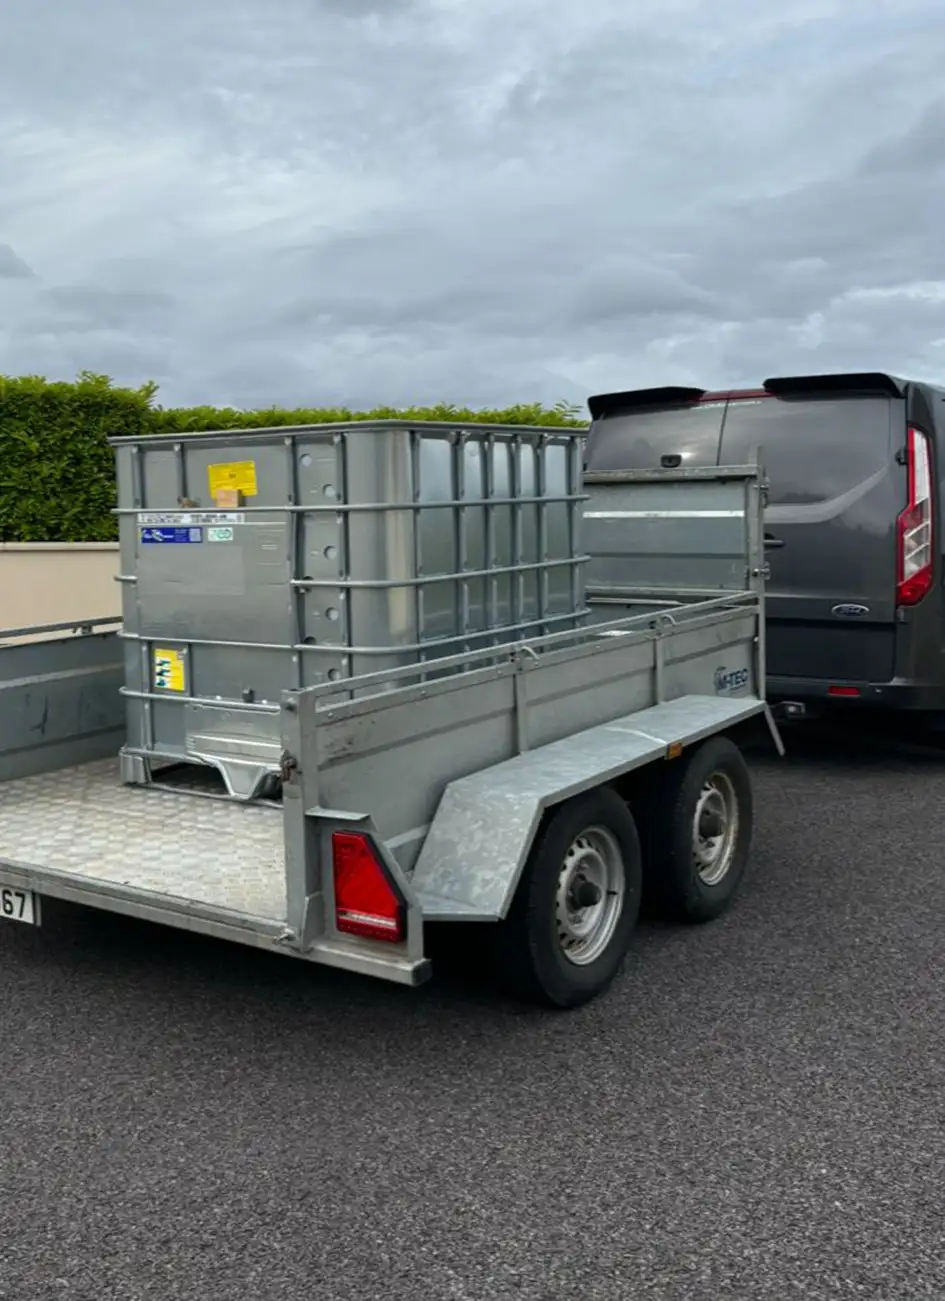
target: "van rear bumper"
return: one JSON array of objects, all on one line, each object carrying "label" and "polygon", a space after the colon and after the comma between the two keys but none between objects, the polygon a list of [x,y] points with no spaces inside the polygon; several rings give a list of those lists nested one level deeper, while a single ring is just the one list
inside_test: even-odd
[{"label": "van rear bumper", "polygon": [[899,711],[939,711],[945,709],[945,689],[941,685],[898,679],[883,683],[873,683],[839,678],[823,679],[777,676],[767,677],[766,694],[769,702],[776,706],[785,702],[796,702],[806,705],[811,714],[821,714],[827,709],[871,708]]}]

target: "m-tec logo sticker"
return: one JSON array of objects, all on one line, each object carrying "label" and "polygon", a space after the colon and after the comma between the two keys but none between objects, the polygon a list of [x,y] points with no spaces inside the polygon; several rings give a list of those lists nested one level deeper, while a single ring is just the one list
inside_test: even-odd
[{"label": "m-tec logo sticker", "polygon": [[716,694],[728,694],[740,690],[748,685],[749,678],[748,669],[729,669],[723,666],[716,669],[714,676],[714,685]]}]

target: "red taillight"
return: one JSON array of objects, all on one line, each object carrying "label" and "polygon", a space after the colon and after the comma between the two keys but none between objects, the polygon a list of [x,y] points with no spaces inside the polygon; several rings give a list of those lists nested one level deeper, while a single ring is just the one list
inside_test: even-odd
[{"label": "red taillight", "polygon": [[855,687],[834,685],[829,685],[827,691],[828,696],[835,697],[859,697],[861,693],[859,688]]},{"label": "red taillight", "polygon": [[358,833],[333,832],[332,846],[336,925],[341,932],[375,940],[401,942],[405,935],[405,910],[404,903],[376,852],[370,838]]},{"label": "red taillight", "polygon": [[928,436],[911,426],[907,434],[908,504],[897,520],[897,605],[912,606],[918,604],[931,589],[933,581],[933,518],[931,450]]}]

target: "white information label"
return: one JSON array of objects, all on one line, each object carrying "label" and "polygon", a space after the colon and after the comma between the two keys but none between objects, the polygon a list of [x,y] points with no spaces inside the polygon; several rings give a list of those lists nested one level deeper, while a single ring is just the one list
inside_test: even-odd
[{"label": "white information label", "polygon": [[172,527],[233,525],[245,523],[245,514],[241,512],[224,512],[220,511],[208,512],[192,511],[190,512],[166,512],[160,513],[146,512],[138,513],[137,518],[139,527]]}]

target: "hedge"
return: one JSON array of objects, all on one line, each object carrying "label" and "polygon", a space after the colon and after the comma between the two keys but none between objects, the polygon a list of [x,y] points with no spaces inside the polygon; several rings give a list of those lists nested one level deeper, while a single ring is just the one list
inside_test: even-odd
[{"label": "hedge", "polygon": [[366,412],[337,408],[266,409],[254,411],[210,407],[165,408],[155,403],[157,386],[151,382],[134,389],[114,386],[108,377],[83,371],[74,382],[49,382],[43,377],[0,378],[0,542],[109,541],[116,538],[114,460],[108,437],[375,419],[404,419],[582,427],[579,409],[562,402],[551,408],[536,404],[522,404],[499,410],[472,410],[447,404],[403,409],[385,407]]}]

